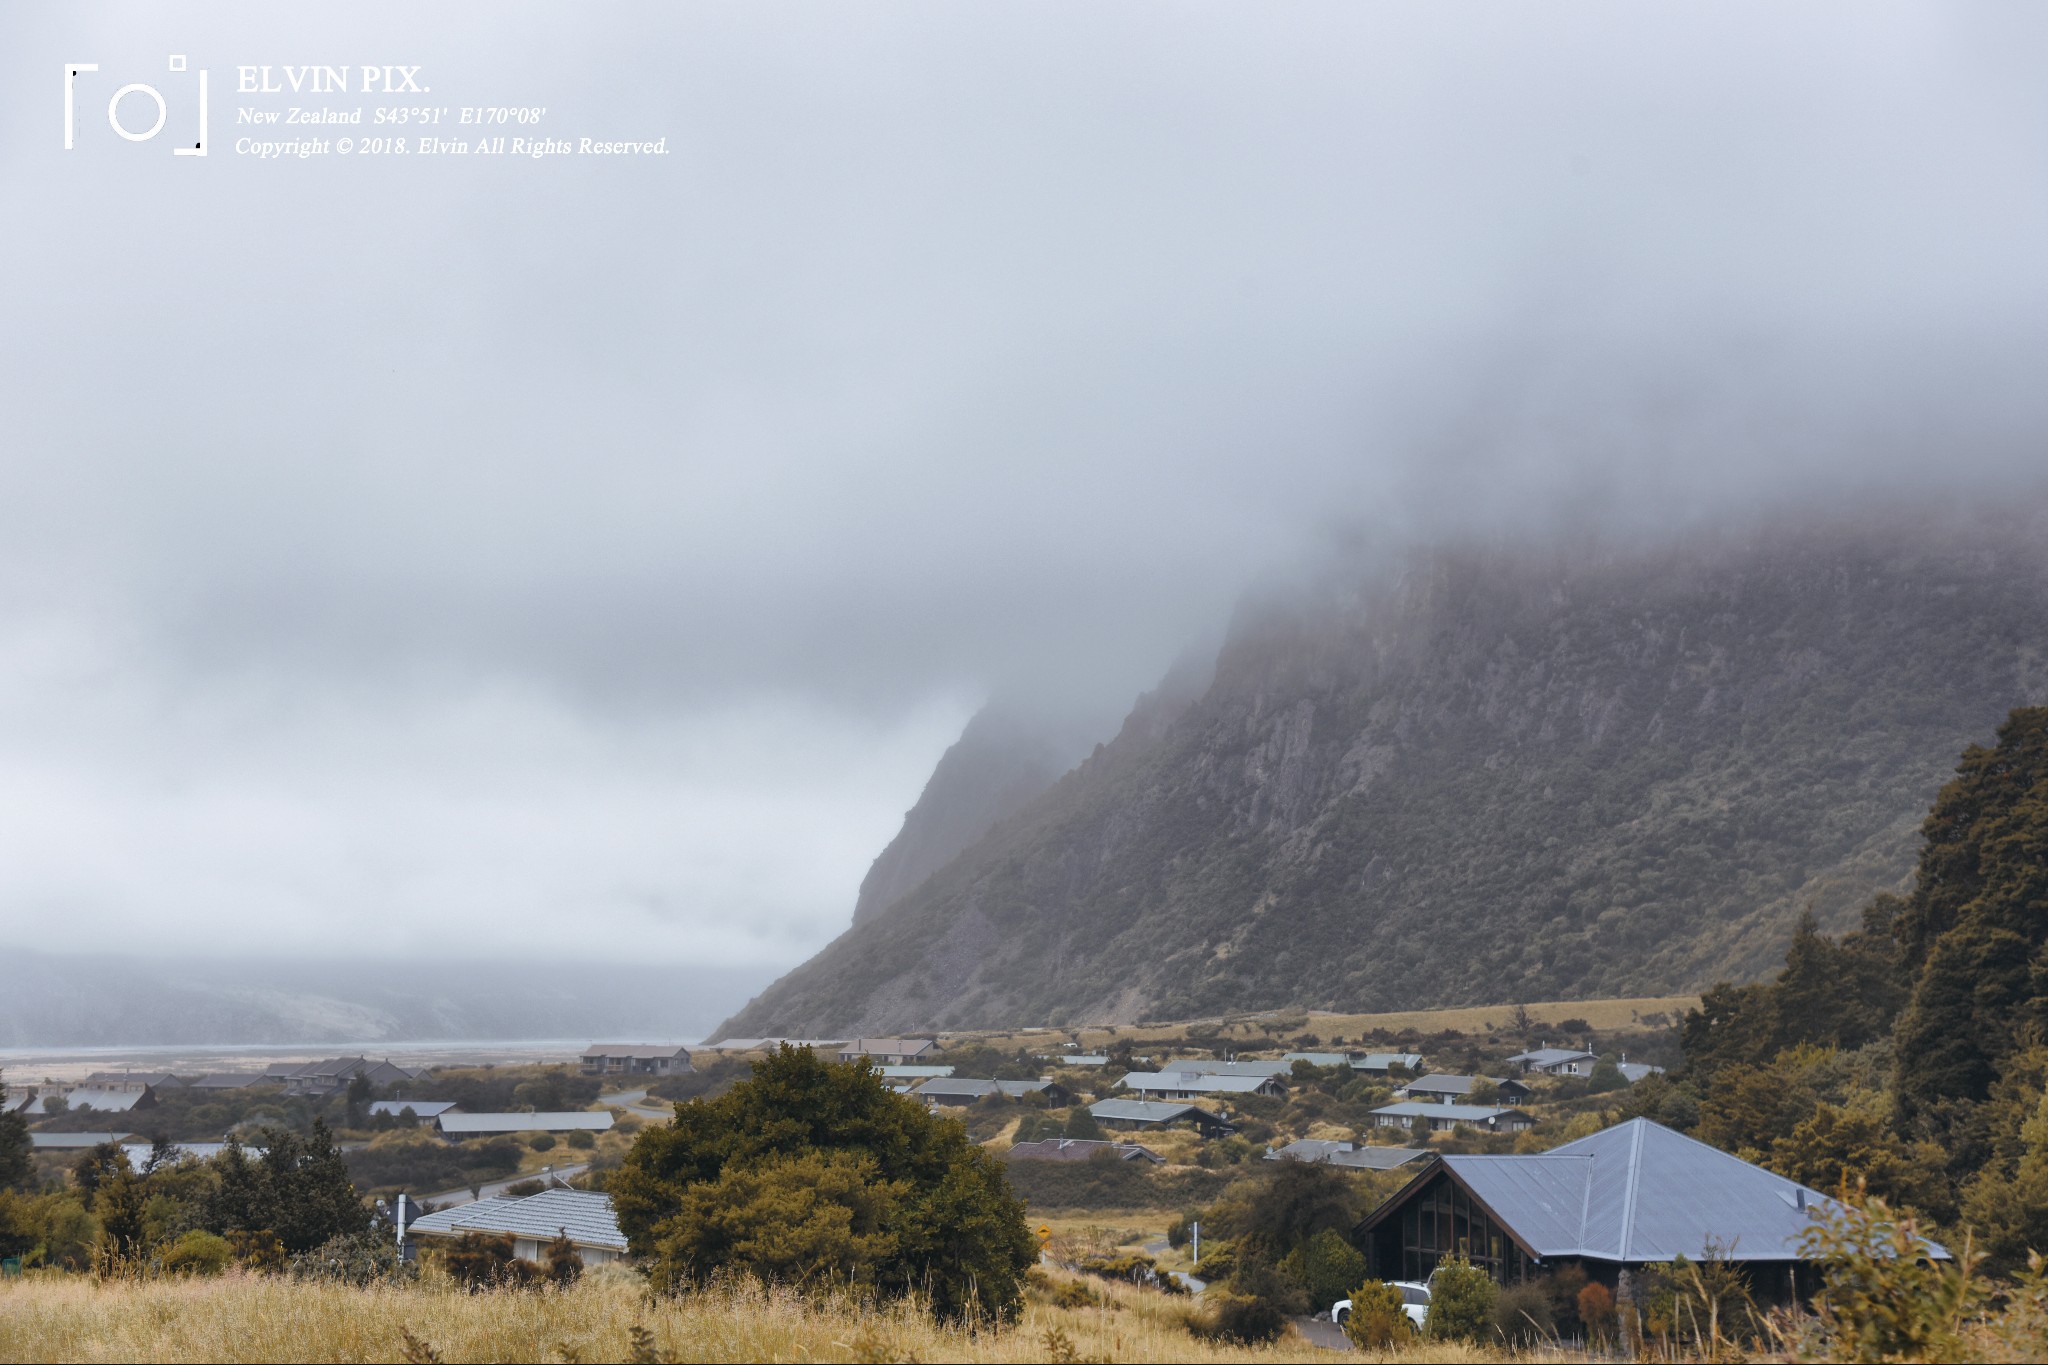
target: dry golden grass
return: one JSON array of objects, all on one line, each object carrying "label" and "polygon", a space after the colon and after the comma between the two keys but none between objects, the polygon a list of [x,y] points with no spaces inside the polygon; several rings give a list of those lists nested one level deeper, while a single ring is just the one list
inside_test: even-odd
[{"label": "dry golden grass", "polygon": [[[593,1274],[572,1289],[466,1294],[444,1282],[360,1290],[235,1274],[220,1279],[101,1284],[83,1277],[33,1275],[0,1285],[0,1361],[398,1361],[406,1358],[406,1330],[448,1362],[623,1361],[631,1356],[633,1328],[643,1326],[665,1358],[689,1361],[1039,1361],[1050,1356],[1048,1333],[1061,1332],[1079,1357],[1123,1361],[1272,1362],[1329,1357],[1291,1331],[1271,1348],[1216,1347],[1192,1336],[1186,1328],[1187,1301],[1090,1280],[1107,1301],[1094,1309],[1059,1309],[1034,1301],[1017,1327],[975,1334],[943,1329],[907,1307],[881,1312],[842,1303],[813,1303],[786,1292],[739,1286],[661,1302],[650,1299],[630,1273]],[[1428,1346],[1399,1357],[1411,1361],[1476,1361],[1490,1358],[1470,1348]]]}]

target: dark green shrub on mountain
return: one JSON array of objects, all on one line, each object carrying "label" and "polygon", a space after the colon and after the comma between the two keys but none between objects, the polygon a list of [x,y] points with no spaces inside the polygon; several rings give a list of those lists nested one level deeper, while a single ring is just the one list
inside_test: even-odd
[{"label": "dark green shrub on mountain", "polygon": [[1280,1268],[1303,1292],[1313,1310],[1326,1312],[1333,1303],[1346,1296],[1364,1280],[1368,1267],[1367,1259],[1335,1228],[1324,1228],[1298,1246],[1280,1262]]},{"label": "dark green shrub on mountain", "polygon": [[1038,1257],[1022,1208],[992,1155],[969,1142],[961,1123],[933,1115],[919,1102],[890,1092],[866,1065],[824,1062],[810,1051],[785,1047],[753,1067],[752,1077],[718,1097],[681,1103],[671,1123],[645,1129],[607,1185],[633,1252],[649,1260],[656,1285],[674,1289],[734,1270],[815,1285],[846,1284],[887,1297],[924,1293],[939,1317],[1014,1320],[1022,1306],[1023,1274]]},{"label": "dark green shrub on mountain", "polygon": [[[1087,1106],[1077,1104],[1070,1112],[1064,1126],[1063,1136],[1070,1139],[1087,1140],[1106,1140],[1108,1136]],[[1041,1135],[1051,1136],[1041,1128]]]}]

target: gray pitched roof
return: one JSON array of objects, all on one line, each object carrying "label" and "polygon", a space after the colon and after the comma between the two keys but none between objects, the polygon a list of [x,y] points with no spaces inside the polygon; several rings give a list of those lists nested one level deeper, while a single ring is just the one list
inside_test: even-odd
[{"label": "gray pitched roof", "polygon": [[1455,1119],[1473,1122],[1486,1122],[1499,1119],[1533,1123],[1533,1119],[1516,1108],[1466,1104],[1417,1101],[1402,1101],[1375,1109],[1371,1112],[1377,1115]]},{"label": "gray pitched roof", "polygon": [[1184,1117],[1197,1116],[1221,1123],[1217,1116],[1190,1104],[1175,1102],[1120,1099],[1111,1099],[1097,1102],[1089,1106],[1089,1112],[1098,1119],[1106,1119],[1167,1123]]},{"label": "gray pitched roof", "polygon": [[1132,1089],[1142,1091],[1193,1092],[1223,1094],[1240,1094],[1253,1093],[1273,1083],[1274,1077],[1269,1074],[1221,1074],[1169,1070],[1160,1072],[1129,1072],[1119,1082]]},{"label": "gray pitched roof", "polygon": [[594,1044],[583,1049],[579,1057],[614,1057],[650,1060],[688,1056],[688,1048],[673,1044],[653,1045],[621,1044]]},{"label": "gray pitched roof", "polygon": [[135,1108],[143,1096],[143,1091],[117,1091],[98,1089],[79,1088],[72,1091],[66,1096],[71,1110],[75,1111],[89,1106],[93,1110],[107,1112],[121,1112]]},{"label": "gray pitched roof", "polygon": [[111,1133],[103,1132],[81,1133],[32,1132],[30,1136],[32,1149],[81,1150],[109,1142],[124,1141],[134,1136],[130,1133]]},{"label": "gray pitched roof", "polygon": [[1349,1053],[1318,1051],[1294,1051],[1284,1054],[1282,1059],[1290,1068],[1294,1062],[1305,1061],[1314,1066],[1321,1067],[1348,1066],[1351,1060]]},{"label": "gray pitched roof", "polygon": [[1423,1059],[1420,1054],[1375,1052],[1353,1060],[1351,1064],[1355,1069],[1378,1071],[1384,1071],[1392,1065],[1400,1065],[1408,1069],[1413,1070],[1420,1066]]},{"label": "gray pitched roof", "polygon": [[1433,1073],[1406,1083],[1403,1088],[1410,1094],[1448,1094],[1463,1095],[1470,1094],[1477,1082],[1483,1079],[1498,1088],[1506,1083],[1502,1078],[1455,1075],[1440,1073]]},{"label": "gray pitched roof", "polygon": [[1596,1055],[1581,1049],[1543,1047],[1517,1054],[1506,1060],[1515,1063],[1522,1063],[1532,1067],[1544,1067],[1576,1060],[1597,1060]]},{"label": "gray pitched roof", "polygon": [[1266,1153],[1269,1160],[1285,1159],[1359,1169],[1382,1170],[1393,1169],[1429,1155],[1425,1149],[1364,1145],[1332,1140],[1301,1139]]},{"label": "gray pitched roof", "polygon": [[501,1233],[544,1241],[565,1233],[573,1243],[625,1252],[628,1243],[619,1228],[610,1196],[602,1193],[574,1190],[552,1189],[524,1198],[495,1197],[427,1215],[408,1225],[409,1234],[455,1236],[468,1232]]},{"label": "gray pitched roof", "polygon": [[1285,1075],[1291,1070],[1292,1062],[1283,1060],[1264,1059],[1242,1060],[1190,1059],[1173,1059],[1160,1064],[1159,1074],[1186,1073],[1241,1077],[1268,1077]]},{"label": "gray pitched roof", "polygon": [[[1729,1260],[1797,1260],[1799,1239],[1816,1212],[1833,1206],[1818,1192],[1647,1120],[1635,1119],[1538,1155],[1453,1155],[1442,1158],[1446,1167],[1538,1257],[1581,1256],[1631,1264],[1703,1257],[1714,1247]],[[1947,1258],[1946,1250],[1929,1242],[1930,1255]]]},{"label": "gray pitched roof", "polygon": [[906,1064],[902,1065],[885,1065],[876,1068],[877,1073],[885,1079],[907,1079],[924,1078],[933,1079],[951,1077],[955,1069],[953,1065],[925,1065]]},{"label": "gray pitched roof", "polygon": [[1625,1079],[1632,1084],[1646,1078],[1650,1075],[1664,1073],[1665,1067],[1649,1064],[1624,1062],[1617,1063],[1619,1070]]},{"label": "gray pitched roof", "polygon": [[399,1116],[409,1109],[419,1118],[433,1118],[456,1108],[455,1102],[449,1101],[406,1099],[372,1101],[368,1111],[374,1115],[388,1115]]},{"label": "gray pitched roof", "polygon": [[1164,1158],[1148,1149],[1136,1144],[1084,1139],[1051,1138],[1013,1144],[1005,1155],[1007,1160],[1035,1159],[1072,1162],[1090,1160],[1099,1152],[1107,1152],[1123,1160],[1146,1160],[1156,1164],[1163,1163]]},{"label": "gray pitched roof", "polygon": [[472,1114],[450,1109],[441,1113],[435,1121],[444,1134],[478,1134],[532,1131],[608,1130],[613,1122],[610,1112],[592,1111],[487,1113]]}]

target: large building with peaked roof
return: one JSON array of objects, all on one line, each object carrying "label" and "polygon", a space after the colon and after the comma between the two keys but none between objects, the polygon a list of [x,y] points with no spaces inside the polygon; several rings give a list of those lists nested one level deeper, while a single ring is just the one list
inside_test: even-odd
[{"label": "large building with peaked roof", "polygon": [[[1635,1119],[1537,1155],[1443,1155],[1356,1227],[1353,1240],[1367,1254],[1374,1276],[1390,1280],[1423,1281],[1444,1257],[1461,1253],[1505,1283],[1536,1276],[1561,1263],[1579,1263],[1591,1277],[1613,1284],[1621,1271],[1676,1259],[1718,1257],[1748,1267],[1754,1289],[1773,1299],[1809,1286],[1811,1271],[1801,1271],[1800,1240],[1816,1213],[1833,1204],[1818,1192],[1648,1120]],[[1929,1255],[1946,1259],[1947,1251],[1929,1242]]]},{"label": "large building with peaked roof", "polygon": [[609,1194],[566,1189],[552,1189],[530,1196],[485,1199],[423,1216],[407,1225],[407,1238],[450,1241],[468,1233],[512,1236],[515,1254],[522,1260],[540,1261],[548,1243],[560,1235],[572,1242],[587,1265],[622,1259],[628,1252],[627,1240],[620,1230]]}]

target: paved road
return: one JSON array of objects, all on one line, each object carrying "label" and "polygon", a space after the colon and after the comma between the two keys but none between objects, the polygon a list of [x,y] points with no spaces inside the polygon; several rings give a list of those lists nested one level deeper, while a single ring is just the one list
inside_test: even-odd
[{"label": "paved road", "polygon": [[673,1109],[669,1102],[661,1100],[647,1101],[648,1091],[644,1089],[600,1095],[598,1102],[602,1106],[623,1108],[629,1113],[653,1122],[668,1122],[673,1116]]},{"label": "paved road", "polygon": [[1342,1351],[1355,1350],[1354,1345],[1342,1329],[1326,1320],[1309,1317],[1298,1317],[1292,1320],[1295,1327],[1312,1345],[1326,1349]]},{"label": "paved road", "polygon": [[[440,1207],[446,1207],[474,1202],[477,1197],[467,1186],[457,1189],[424,1196],[424,1201]],[[538,1172],[515,1175],[501,1180],[484,1183],[481,1187],[481,1197],[490,1198],[501,1194],[513,1185],[526,1181],[545,1178]],[[555,1166],[554,1174],[558,1179],[568,1180],[588,1169],[588,1162]]]}]

